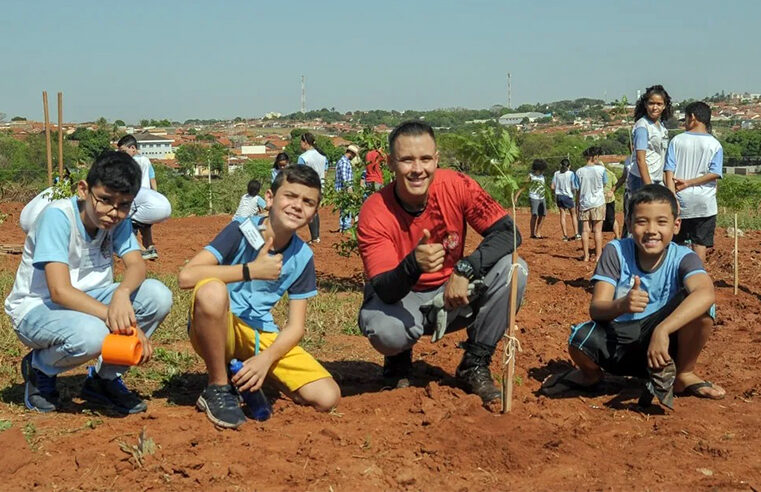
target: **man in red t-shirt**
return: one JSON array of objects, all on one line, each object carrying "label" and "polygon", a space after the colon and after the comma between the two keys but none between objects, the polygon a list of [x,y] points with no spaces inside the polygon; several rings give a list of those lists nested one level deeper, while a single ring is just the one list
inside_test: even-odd
[{"label": "man in red t-shirt", "polygon": [[381,149],[374,149],[367,152],[365,159],[367,163],[365,171],[365,186],[369,189],[369,193],[377,191],[381,189],[384,181],[382,169],[382,165],[386,162],[386,158]]},{"label": "man in red t-shirt", "polygon": [[[492,380],[489,365],[497,344],[505,331],[509,309],[509,272],[512,264],[513,238],[513,222],[505,210],[470,177],[448,169],[437,169],[439,157],[432,128],[424,122],[414,121],[401,124],[389,136],[390,151],[389,166],[395,177],[394,181],[367,199],[360,212],[358,224],[359,248],[368,280],[359,317],[359,327],[375,348],[385,356],[383,374],[388,383],[400,387],[409,386],[412,369],[412,347],[423,334],[432,334],[437,324],[436,316],[431,317],[431,304],[439,293],[443,296],[447,332],[467,327],[468,338],[461,346],[466,350],[455,374],[466,391],[479,395],[485,404],[500,399],[500,392]],[[467,223],[484,238],[472,255],[463,257]],[[521,260],[518,306],[525,287],[527,268]],[[482,282],[480,293],[469,295],[468,289]]]}]

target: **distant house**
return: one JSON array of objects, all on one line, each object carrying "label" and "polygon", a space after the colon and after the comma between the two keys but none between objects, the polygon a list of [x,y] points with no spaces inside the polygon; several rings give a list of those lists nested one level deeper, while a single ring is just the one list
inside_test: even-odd
[{"label": "distant house", "polygon": [[521,124],[524,120],[524,119],[528,119],[529,122],[533,122],[541,118],[550,117],[553,115],[550,113],[545,114],[537,112],[526,112],[524,113],[509,113],[505,114],[498,119],[499,123],[504,126],[509,126]]},{"label": "distant house", "polygon": [[248,156],[262,156],[266,155],[267,151],[266,145],[245,145],[240,148],[241,155]]},{"label": "distant house", "polygon": [[146,133],[134,135],[138,143],[138,146],[140,153],[151,159],[174,159],[174,155],[172,147],[173,139]]}]

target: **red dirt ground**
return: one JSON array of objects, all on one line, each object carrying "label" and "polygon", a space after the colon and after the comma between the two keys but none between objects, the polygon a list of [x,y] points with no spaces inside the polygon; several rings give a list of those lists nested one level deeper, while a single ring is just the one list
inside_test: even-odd
[{"label": "red dirt ground", "polygon": [[[759,345],[761,338],[761,232],[749,232],[741,240],[740,293],[733,296],[732,243],[723,230],[717,231],[717,248],[709,253],[708,266],[717,290],[718,320],[716,329],[699,362],[698,372],[726,388],[728,397],[720,402],[686,398],[677,399],[675,412],[653,407],[645,411],[637,407],[638,386],[623,380],[623,391],[591,397],[575,395],[553,399],[536,395],[541,380],[567,363],[566,341],[570,324],[586,319],[592,266],[577,261],[579,246],[561,242],[557,215],[549,215],[544,233],[549,239],[526,241],[519,251],[531,268],[525,303],[518,315],[523,352],[518,354],[513,412],[503,415],[487,412],[476,399],[451,386],[451,377],[461,353],[456,344],[464,335],[451,335],[435,345],[423,340],[415,349],[415,370],[427,385],[383,392],[378,381],[382,359],[361,336],[329,335],[324,350],[318,354],[340,384],[344,395],[337,413],[321,414],[279,398],[274,404],[274,417],[265,423],[249,422],[237,431],[218,431],[192,406],[205,381],[201,366],[174,386],[151,395],[148,413],[123,419],[107,417],[97,426],[86,412],[39,415],[24,411],[22,404],[0,404],[0,418],[13,419],[14,426],[0,434],[5,465],[0,472],[2,490],[332,490],[624,490],[761,490],[761,390]],[[229,216],[174,219],[154,227],[161,257],[150,270],[174,273],[229,220]],[[339,258],[332,248],[336,218],[323,211],[323,242],[315,248],[317,269],[321,278],[356,279],[362,274],[359,258]],[[137,467],[120,448],[120,442],[135,444],[142,429],[159,446]],[[0,211],[11,214],[0,228],[3,243],[22,242],[23,235],[16,225],[19,205],[1,204]],[[46,432],[32,450],[17,423]],[[527,237],[529,214],[519,210],[517,223]],[[19,257],[0,257],[0,268],[15,268]],[[471,233],[468,244],[471,248],[478,240]],[[491,370],[501,371],[496,357]]]}]

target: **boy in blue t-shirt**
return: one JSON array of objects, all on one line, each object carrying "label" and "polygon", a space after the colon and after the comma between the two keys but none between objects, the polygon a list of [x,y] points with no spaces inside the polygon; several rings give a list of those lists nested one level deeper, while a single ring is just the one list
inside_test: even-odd
[{"label": "boy in blue t-shirt", "polygon": [[[673,392],[705,398],[719,399],[724,397],[726,391],[695,375],[694,370],[698,357],[713,329],[714,317],[714,286],[697,255],[684,247],[671,242],[679,226],[676,198],[665,186],[645,185],[631,197],[628,220],[631,237],[610,242],[605,248],[592,278],[595,283],[590,309],[592,320],[573,327],[569,342],[569,353],[579,369],[552,376],[543,385],[542,392],[553,395],[569,389],[589,389],[601,380],[603,371],[648,379],[648,388],[668,407]],[[662,393],[652,388],[661,388]]]},{"label": "boy in blue t-shirt", "polygon": [[[169,312],[172,302],[171,292],[161,282],[145,278],[145,265],[127,217],[140,186],[141,172],[136,162],[124,152],[107,152],[96,160],[85,179],[77,184],[78,196],[55,201],[48,205],[27,235],[22,258],[11,293],[5,302],[5,308],[21,341],[32,349],[22,360],[21,370],[25,383],[24,401],[27,408],[47,413],[60,407],[56,383],[57,375],[99,356],[104,338],[110,333],[128,333],[137,325],[137,335],[143,346],[142,364],[151,358],[152,348],[148,338]],[[144,412],[148,407],[138,396],[126,388],[121,377],[126,368],[99,362],[90,368],[82,392],[82,397],[110,407],[122,413]],[[113,282],[113,254],[120,256],[125,266],[123,282]]]},{"label": "boy in blue t-shirt", "polygon": [[[265,196],[270,212],[267,218],[253,216],[233,221],[184,267],[179,276],[180,288],[194,289],[190,307],[189,336],[194,349],[205,361],[209,375],[208,385],[197,400],[197,406],[217,427],[236,428],[245,422],[246,418],[240,407],[237,395],[228,378],[227,365],[233,357],[243,361],[243,368],[233,376],[232,382],[239,392],[259,390],[267,377],[272,376],[285,386],[294,400],[327,411],[335,407],[340,398],[340,390],[331,375],[309,354],[297,345],[305,333],[307,300],[317,294],[313,253],[295,232],[315,217],[321,196],[321,183],[318,174],[310,167],[294,165],[282,169]],[[286,292],[289,300],[287,325],[279,331],[270,311]]]}]

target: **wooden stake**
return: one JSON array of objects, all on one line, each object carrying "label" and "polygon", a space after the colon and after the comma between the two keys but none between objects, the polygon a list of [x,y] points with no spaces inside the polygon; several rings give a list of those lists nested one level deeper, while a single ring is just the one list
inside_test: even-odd
[{"label": "wooden stake", "polygon": [[62,96],[62,92],[58,92],[58,173],[59,179],[63,179],[63,171],[64,167],[63,154],[63,132],[62,128],[63,120]]},{"label": "wooden stake", "polygon": [[52,186],[53,182],[52,171],[52,161],[51,142],[50,133],[49,116],[48,101],[47,92],[43,90],[44,121],[45,127],[46,149],[47,164],[48,178],[48,186]]},{"label": "wooden stake", "polygon": [[[508,339],[503,343],[511,344],[514,336],[514,331],[517,308],[517,292],[519,267],[517,247],[517,220],[515,198],[515,192],[511,196],[513,220],[513,247],[512,257],[513,261],[511,269],[510,280],[510,295],[509,302],[508,325],[506,331]],[[504,414],[511,410],[512,403],[513,383],[515,367],[515,351],[509,360],[506,369],[503,364],[502,379],[502,404],[501,413]]]},{"label": "wooden stake", "polygon": [[[517,253],[513,251],[513,256],[514,260],[512,269],[510,282],[511,282],[508,319],[508,328],[507,332],[508,338],[505,343],[510,343],[514,335],[515,322],[517,306],[516,307],[517,299],[518,277],[519,269]],[[511,410],[512,404],[513,383],[515,368],[515,351],[508,362],[507,371],[503,370],[502,387],[503,398],[502,401],[502,413],[506,413]]]},{"label": "wooden stake", "polygon": [[738,246],[738,216],[736,212],[734,215],[734,295],[738,294],[739,279],[738,260],[739,255]]}]

